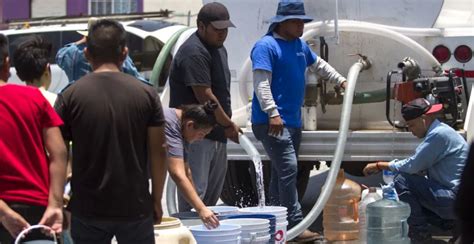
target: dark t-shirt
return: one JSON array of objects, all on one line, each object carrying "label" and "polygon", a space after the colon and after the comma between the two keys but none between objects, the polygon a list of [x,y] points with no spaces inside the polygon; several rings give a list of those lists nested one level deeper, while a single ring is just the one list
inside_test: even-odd
[{"label": "dark t-shirt", "polygon": [[[184,104],[195,104],[199,103],[192,90],[192,86],[203,86],[210,87],[228,116],[231,117],[230,88],[230,72],[227,61],[227,52],[224,47],[218,48],[212,48],[202,43],[196,32],[183,44],[178,51],[173,61],[170,73],[170,107],[177,108]],[[205,138],[223,142],[227,141],[222,127],[218,126]]]},{"label": "dark t-shirt", "polygon": [[152,87],[143,83],[131,76],[120,72],[104,72],[100,73],[90,73],[71,85],[59,95],[54,108],[65,122],[62,128],[64,139],[73,141],[73,162],[72,195],[70,206],[72,212],[80,216],[97,219],[116,220],[126,220],[141,219],[151,216],[153,209],[148,183],[149,173],[147,146],[147,127],[162,126],[164,122],[163,112],[158,94]]}]

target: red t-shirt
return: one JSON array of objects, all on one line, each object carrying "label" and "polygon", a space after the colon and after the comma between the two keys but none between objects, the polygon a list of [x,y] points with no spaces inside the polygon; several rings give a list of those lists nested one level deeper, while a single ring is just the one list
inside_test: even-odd
[{"label": "red t-shirt", "polygon": [[14,85],[5,85],[0,87],[0,199],[9,202],[16,202],[33,205],[47,206],[50,181],[49,172],[49,162],[45,150],[43,138],[43,129],[62,125],[62,121],[51,106],[38,89],[24,86]]}]

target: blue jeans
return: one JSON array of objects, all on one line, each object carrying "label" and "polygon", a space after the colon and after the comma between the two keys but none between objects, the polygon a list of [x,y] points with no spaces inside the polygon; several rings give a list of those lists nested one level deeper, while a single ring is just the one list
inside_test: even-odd
[{"label": "blue jeans", "polygon": [[154,224],[153,217],[151,216],[145,219],[130,221],[120,221],[92,220],[72,215],[71,226],[71,234],[75,244],[110,244],[113,237],[115,236],[118,243],[122,244],[134,244],[138,243],[145,244],[155,244],[154,235]]},{"label": "blue jeans", "polygon": [[399,196],[400,200],[409,204],[411,209],[411,214],[408,219],[408,223],[410,227],[410,231],[423,232],[428,232],[428,220],[431,218],[440,218],[444,220],[455,220],[454,207],[454,202],[456,195],[453,191],[438,183],[423,176],[404,173],[400,173],[395,177],[394,182],[395,187]]},{"label": "blue jeans", "polygon": [[298,201],[298,196],[296,184],[297,180],[297,173],[298,169],[297,164],[297,155],[301,140],[301,128],[294,128],[284,127],[282,135],[276,137],[268,135],[268,125],[252,125],[252,129],[255,136],[263,145],[272,163],[271,179],[269,187],[270,197],[270,203],[273,205],[286,207],[288,211],[289,228],[290,228],[299,223],[303,218],[300,204]]}]

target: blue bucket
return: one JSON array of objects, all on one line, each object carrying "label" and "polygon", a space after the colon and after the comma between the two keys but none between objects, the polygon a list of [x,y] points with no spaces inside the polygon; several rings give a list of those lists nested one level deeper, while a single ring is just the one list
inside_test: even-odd
[{"label": "blue bucket", "polygon": [[232,215],[222,216],[218,219],[228,219],[247,218],[255,218],[268,219],[270,222],[270,233],[271,237],[269,241],[269,243],[275,243],[274,237],[276,225],[276,218],[274,215],[270,214],[235,214],[237,215]]}]

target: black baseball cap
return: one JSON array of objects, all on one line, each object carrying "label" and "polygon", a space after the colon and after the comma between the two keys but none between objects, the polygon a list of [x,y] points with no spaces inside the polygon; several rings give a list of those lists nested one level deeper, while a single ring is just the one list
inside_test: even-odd
[{"label": "black baseball cap", "polygon": [[235,25],[230,21],[230,17],[227,9],[223,4],[215,2],[205,4],[200,10],[197,17],[197,20],[206,23],[211,23],[214,28],[219,29],[223,29],[231,27],[235,27]]},{"label": "black baseball cap", "polygon": [[431,114],[436,113],[442,110],[444,105],[440,104],[433,104],[433,105],[427,100],[423,98],[419,98],[414,100],[413,100],[408,103],[403,105],[401,111],[402,115],[406,122],[407,121],[412,120],[417,118],[424,114]]}]

